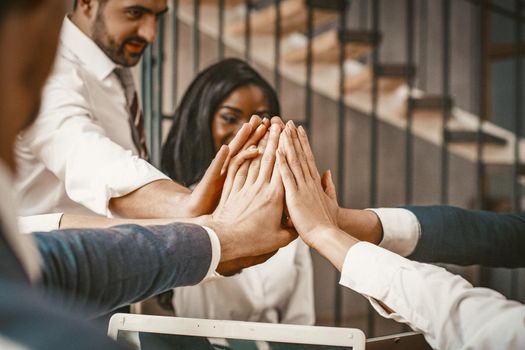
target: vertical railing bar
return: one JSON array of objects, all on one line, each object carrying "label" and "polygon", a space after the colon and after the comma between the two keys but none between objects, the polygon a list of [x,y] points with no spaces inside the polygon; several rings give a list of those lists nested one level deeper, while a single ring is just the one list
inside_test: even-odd
[{"label": "vertical railing bar", "polygon": [[225,25],[225,0],[219,0],[218,7],[218,56],[219,60],[220,60],[224,59],[225,55],[224,31]]},{"label": "vertical railing bar", "polygon": [[152,138],[151,161],[157,168],[160,164],[160,151],[162,139],[162,129],[161,129],[163,105],[163,100],[164,82],[163,75],[164,49],[165,27],[165,21],[164,17],[160,17],[157,26],[158,36],[154,46],[155,50],[155,61],[154,72],[155,74],[153,87],[154,91],[154,99],[152,115]]},{"label": "vertical railing bar", "polygon": [[[487,24],[487,19],[489,15],[488,7],[485,0],[480,0],[479,6],[479,66],[479,89],[478,94],[479,112],[479,116],[477,132],[477,172],[476,185],[477,209],[484,209],[485,185],[484,149],[483,128],[483,121],[488,119],[488,111],[486,105],[487,93],[486,88],[488,81],[486,68],[487,64],[487,44],[489,32]],[[478,286],[487,286],[490,279],[490,269],[479,265],[477,282]]]},{"label": "vertical railing bar", "polygon": [[[513,190],[513,211],[517,213],[521,211],[521,192],[520,175],[521,163],[520,144],[522,129],[522,123],[523,103],[522,99],[523,95],[523,82],[522,78],[523,74],[522,59],[522,22],[517,19],[515,21],[515,50],[516,54],[515,65],[515,113],[514,117],[515,139],[514,149]],[[519,294],[519,269],[513,269],[511,275],[511,283],[510,298],[516,300]],[[523,4],[521,0],[515,0],[515,7],[518,15],[522,14]]]},{"label": "vertical railing bar", "polygon": [[450,0],[442,0],[443,9],[442,18],[443,33],[442,44],[442,53],[443,57],[442,68],[442,136],[443,140],[441,150],[441,204],[448,204],[449,167],[448,141],[447,128],[447,124],[450,111],[447,107],[447,98],[450,94],[450,19],[451,13],[450,4]]},{"label": "vertical railing bar", "polygon": [[361,0],[359,3],[359,28],[366,28],[368,25],[368,4],[369,4],[368,0]]},{"label": "vertical railing bar", "polygon": [[152,48],[150,45],[146,50],[144,54],[142,66],[142,85],[143,107],[143,113],[145,128],[147,136],[147,141],[148,149],[152,149],[152,112],[152,89],[153,85],[152,78]]},{"label": "vertical railing bar", "polygon": [[200,19],[200,0],[193,0],[193,30],[192,34],[193,38],[192,42],[193,44],[193,72],[194,76],[198,74],[199,70],[200,62],[200,33],[199,29]]},{"label": "vertical railing bar", "polygon": [[485,89],[487,80],[486,73],[486,42],[488,33],[486,24],[487,8],[484,1],[483,2],[479,9],[479,31],[480,35],[479,40],[479,53],[480,57],[479,62],[479,115],[476,141],[477,149],[477,168],[476,187],[477,209],[479,210],[483,209],[484,193],[484,176],[485,178],[483,159],[484,158],[483,121],[487,119],[487,113],[485,99],[487,98]]},{"label": "vertical railing bar", "polygon": [[[344,40],[340,40],[339,45],[340,45],[339,60],[339,87],[338,110],[338,174],[337,178],[338,186],[339,202],[343,207],[345,206],[346,182],[346,146],[345,142],[346,128],[346,110],[345,99],[346,95],[345,88],[345,79],[346,75],[345,71],[346,49],[346,44]],[[335,295],[334,322],[336,327],[342,326],[342,321],[343,299],[341,287],[338,283],[341,274],[337,273],[336,276]],[[340,15],[339,31],[346,31],[347,23],[346,17],[347,13],[347,7],[345,3],[342,4]]]},{"label": "vertical railing bar", "polygon": [[418,84],[419,88],[425,91],[427,90],[427,81],[428,55],[427,57],[428,51],[428,0],[420,0],[419,15],[419,51],[418,74]]},{"label": "vertical railing bar", "polygon": [[281,85],[280,67],[281,61],[281,41],[282,29],[281,24],[282,26],[281,0],[275,0],[275,12],[276,12],[274,33],[275,37],[274,41],[275,45],[274,52],[274,86],[278,96],[280,95]]},{"label": "vertical railing bar", "polygon": [[173,0],[172,29],[172,36],[173,36],[171,49],[172,48],[171,54],[172,60],[172,70],[171,74],[172,78],[172,94],[173,98],[170,113],[174,113],[177,105],[178,87],[178,63],[179,33],[178,18],[179,4],[179,0]]},{"label": "vertical railing bar", "polygon": [[307,126],[308,136],[311,137],[311,124],[313,104],[312,93],[313,60],[313,46],[312,46],[314,26],[314,10],[313,5],[309,5],[307,9],[307,42],[306,73],[305,96],[305,122]]},{"label": "vertical railing bar", "polygon": [[[413,137],[412,132],[413,122],[412,93],[414,85],[414,76],[408,68],[406,77],[408,89],[407,110],[406,118],[407,120],[407,124],[405,136],[405,204],[411,204],[413,196]],[[406,49],[407,67],[411,67],[414,66],[414,0],[406,0]]]},{"label": "vertical railing bar", "polygon": [[246,13],[245,18],[245,60],[250,63],[251,57],[251,16],[252,6],[251,1],[253,0],[245,0],[245,9]]},{"label": "vertical railing bar", "polygon": [[[379,46],[375,46],[372,52],[371,73],[372,78],[371,97],[371,140],[370,138],[371,150],[370,179],[370,207],[377,207],[378,167],[378,115],[377,117],[379,92],[377,71],[379,64]],[[379,33],[379,17],[380,13],[379,4],[380,6],[379,0],[372,0],[372,33]],[[367,337],[373,337],[375,333],[375,313],[372,307],[368,304],[367,333]]]}]

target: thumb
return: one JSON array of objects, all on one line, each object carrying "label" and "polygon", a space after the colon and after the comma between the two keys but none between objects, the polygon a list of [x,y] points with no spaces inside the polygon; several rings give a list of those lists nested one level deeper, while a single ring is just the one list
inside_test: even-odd
[{"label": "thumb", "polygon": [[205,182],[205,183],[217,181],[223,177],[222,170],[225,165],[227,159],[229,154],[229,148],[227,145],[223,145],[218,152],[208,168],[205,173],[201,182]]},{"label": "thumb", "polygon": [[328,196],[332,199],[335,200],[337,199],[337,195],[335,186],[333,182],[332,175],[330,170],[326,170],[328,171],[324,172],[321,181],[323,189]]}]

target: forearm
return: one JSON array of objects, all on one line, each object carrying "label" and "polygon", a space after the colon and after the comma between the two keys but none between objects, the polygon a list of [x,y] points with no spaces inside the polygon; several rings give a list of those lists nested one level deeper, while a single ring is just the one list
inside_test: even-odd
[{"label": "forearm", "polygon": [[197,218],[180,218],[172,219],[174,218],[160,219],[134,219],[110,218],[99,216],[92,216],[78,215],[64,214],[61,219],[59,228],[62,230],[65,229],[100,228],[109,228],[120,225],[131,224],[145,226],[165,225],[175,223],[188,223],[201,224],[201,221]]},{"label": "forearm", "polygon": [[106,230],[69,230],[34,234],[43,259],[43,284],[46,290],[58,290],[63,292],[67,305],[76,306],[88,306],[98,314],[106,313],[120,306],[129,304],[178,286],[197,284],[204,278],[210,266],[211,258],[211,246],[208,234],[202,227],[186,224],[175,224],[147,228],[131,225],[120,226]]},{"label": "forearm", "polygon": [[[525,307],[519,303],[507,300],[499,293],[483,288],[474,288],[463,278],[453,275],[442,268],[431,265],[413,262],[378,247],[365,243],[360,243],[352,248],[346,257],[340,283],[369,298],[376,309],[382,316],[407,323],[415,330],[423,333],[433,348],[444,349],[459,349],[474,348],[478,349],[507,348],[512,344],[521,349],[525,342],[523,323],[525,319]],[[493,340],[490,334],[506,334],[498,339]],[[379,304],[388,306],[387,310]],[[504,338],[506,343],[499,343]]]},{"label": "forearm", "polygon": [[407,209],[414,213],[421,227],[421,236],[415,250],[408,258],[424,262],[438,262],[464,265],[479,264],[492,267],[520,267],[525,266],[525,256],[523,252],[525,248],[525,214],[501,214],[479,211],[471,211],[459,208],[447,206],[430,206],[426,207],[408,207]]},{"label": "forearm", "polygon": [[360,210],[339,208],[338,213],[338,225],[341,230],[361,241],[366,241],[377,245],[381,242],[383,233],[381,223],[378,217],[374,212],[366,210]]},{"label": "forearm", "polygon": [[150,183],[124,196],[110,199],[109,208],[111,212],[121,217],[141,219],[146,218],[168,218],[189,217],[193,217],[193,208],[190,207],[189,195],[192,194],[190,190],[170,180],[159,180]]}]

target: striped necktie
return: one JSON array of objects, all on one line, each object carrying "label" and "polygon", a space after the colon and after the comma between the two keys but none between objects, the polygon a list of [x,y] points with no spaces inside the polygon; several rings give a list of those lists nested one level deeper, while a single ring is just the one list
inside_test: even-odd
[{"label": "striped necktie", "polygon": [[138,97],[131,72],[129,68],[116,68],[114,71],[120,82],[124,91],[130,116],[129,120],[132,134],[132,138],[141,158],[145,160],[149,160],[149,156],[145,136],[143,115],[139,105]]}]

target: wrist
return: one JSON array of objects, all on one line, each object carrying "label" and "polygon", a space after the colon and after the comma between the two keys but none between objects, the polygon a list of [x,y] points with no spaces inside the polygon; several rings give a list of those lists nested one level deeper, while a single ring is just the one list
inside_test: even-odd
[{"label": "wrist", "polygon": [[218,238],[220,243],[221,251],[221,262],[228,261],[236,259],[238,254],[235,249],[234,238],[231,234],[231,230],[227,230],[225,225],[221,223],[212,216],[214,215],[203,215],[195,218],[196,224],[207,227],[214,231]]},{"label": "wrist", "polygon": [[361,241],[366,241],[377,245],[382,241],[383,232],[381,222],[378,217],[373,211],[367,210],[361,210],[338,208],[338,225],[341,230]]},{"label": "wrist", "polygon": [[317,251],[328,260],[340,271],[341,271],[347,253],[349,249],[359,242],[359,240],[349,235],[345,232],[335,227],[328,227],[326,228],[321,228],[322,231],[318,231],[315,236],[315,239],[312,243],[311,247]]}]

